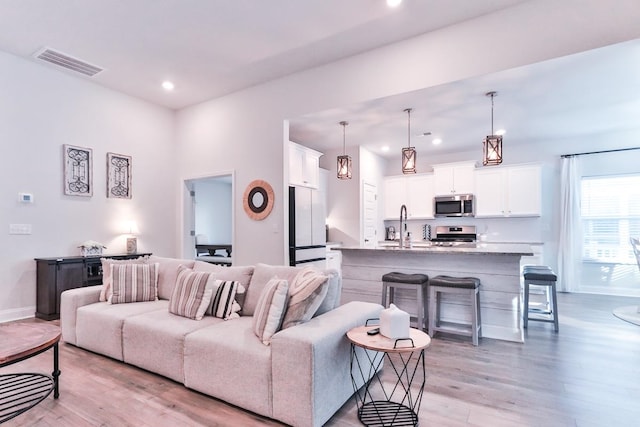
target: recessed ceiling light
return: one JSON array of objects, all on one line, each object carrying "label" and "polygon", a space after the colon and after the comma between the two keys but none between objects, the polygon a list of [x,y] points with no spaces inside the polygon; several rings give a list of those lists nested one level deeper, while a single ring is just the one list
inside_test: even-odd
[{"label": "recessed ceiling light", "polygon": [[403,0],[387,0],[387,5],[390,7],[396,7],[400,5],[402,1]]},{"label": "recessed ceiling light", "polygon": [[164,81],[162,84],[162,86],[165,90],[170,91],[172,91],[173,90],[175,86],[174,85],[171,81]]},{"label": "recessed ceiling light", "polygon": [[381,147],[381,151],[386,152],[388,152],[390,148],[388,148],[390,147],[386,145]]},{"label": "recessed ceiling light", "polygon": [[442,142],[443,141],[439,138],[436,138],[432,140],[432,144],[437,145],[441,144]]},{"label": "recessed ceiling light", "polygon": [[497,130],[495,134],[499,136],[501,136],[505,134],[506,134],[506,130],[504,129],[500,129],[498,130]]}]

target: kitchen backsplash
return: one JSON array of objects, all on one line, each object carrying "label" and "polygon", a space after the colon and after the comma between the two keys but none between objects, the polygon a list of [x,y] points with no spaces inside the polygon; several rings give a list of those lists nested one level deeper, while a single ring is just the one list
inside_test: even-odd
[{"label": "kitchen backsplash", "polygon": [[[423,238],[424,225],[429,225],[432,231],[439,225],[476,225],[478,235],[485,234],[488,242],[543,242],[543,224],[542,219],[538,217],[534,218],[526,217],[528,218],[441,218],[430,220],[407,220],[407,231],[411,232],[412,240],[419,240]],[[399,221],[384,221],[385,227],[393,226],[398,233],[399,229]]]}]

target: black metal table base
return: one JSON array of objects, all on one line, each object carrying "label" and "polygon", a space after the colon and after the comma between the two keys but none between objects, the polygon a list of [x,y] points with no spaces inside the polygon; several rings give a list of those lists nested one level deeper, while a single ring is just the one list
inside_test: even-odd
[{"label": "black metal table base", "polygon": [[[389,353],[364,350],[352,344],[351,349],[351,377],[358,408],[358,418],[366,426],[386,427],[393,426],[418,426],[418,414],[424,390],[426,379],[424,356],[424,349],[415,352],[395,353],[399,361],[391,358]],[[391,388],[389,381],[385,390],[381,376],[381,369],[385,359],[395,375],[396,381]],[[366,354],[365,360],[359,360]],[[358,386],[364,383],[361,388]]]},{"label": "black metal table base", "polygon": [[7,421],[25,412],[35,406],[51,394],[55,387],[56,383],[52,376],[36,373],[0,374],[0,423]]},{"label": "black metal table base", "polygon": [[365,404],[358,409],[358,419],[364,424],[368,426],[416,426],[418,423],[418,417],[417,413],[407,406],[398,403],[386,401],[372,401]]},{"label": "black metal table base", "polygon": [[4,374],[0,375],[0,424],[12,419],[32,408],[38,404],[50,395],[52,391],[55,399],[59,399],[59,377],[61,373],[59,369],[59,357],[58,344],[57,342],[51,346],[44,348],[37,352],[3,365],[5,366],[22,361],[39,354],[53,347],[53,362],[54,368],[51,376],[39,373],[24,373]]}]

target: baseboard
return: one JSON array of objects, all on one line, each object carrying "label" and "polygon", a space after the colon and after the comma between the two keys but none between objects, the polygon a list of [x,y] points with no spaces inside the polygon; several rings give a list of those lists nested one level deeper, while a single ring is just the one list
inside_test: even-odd
[{"label": "baseboard", "polygon": [[4,310],[0,310],[0,323],[23,319],[27,318],[31,318],[35,316],[36,306],[32,306],[30,307],[25,307],[21,308]]}]

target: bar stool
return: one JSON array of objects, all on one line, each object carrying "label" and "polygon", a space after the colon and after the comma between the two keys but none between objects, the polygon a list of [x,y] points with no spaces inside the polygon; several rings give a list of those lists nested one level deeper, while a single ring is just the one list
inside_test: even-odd
[{"label": "bar stool", "polygon": [[[439,275],[430,279],[429,286],[429,334],[432,338],[439,331],[454,334],[468,336],[472,337],[473,346],[478,346],[478,341],[481,336],[481,320],[479,290],[480,284],[479,278],[469,277],[454,277]],[[470,298],[472,314],[471,317],[471,324],[454,324],[446,326],[440,326],[440,293],[463,294]]]},{"label": "bar stool", "polygon": [[417,292],[416,299],[417,323],[417,328],[421,330],[426,330],[426,323],[427,309],[425,301],[425,297],[427,293],[428,276],[424,274],[408,274],[397,272],[393,272],[382,275],[383,288],[382,291],[382,304],[386,309],[387,305],[387,291],[389,294],[388,304],[394,303],[395,289],[401,289],[414,290]]},{"label": "bar stool", "polygon": [[[556,333],[559,329],[557,302],[556,285],[557,277],[550,267],[546,266],[526,266],[523,268],[524,284],[524,294],[523,327],[527,329],[529,320],[534,321],[553,323]],[[547,295],[550,295],[551,303],[551,308],[547,305],[546,309],[530,308],[529,301],[530,285],[542,286],[547,287]],[[542,315],[546,317],[529,317],[530,314]]]}]

